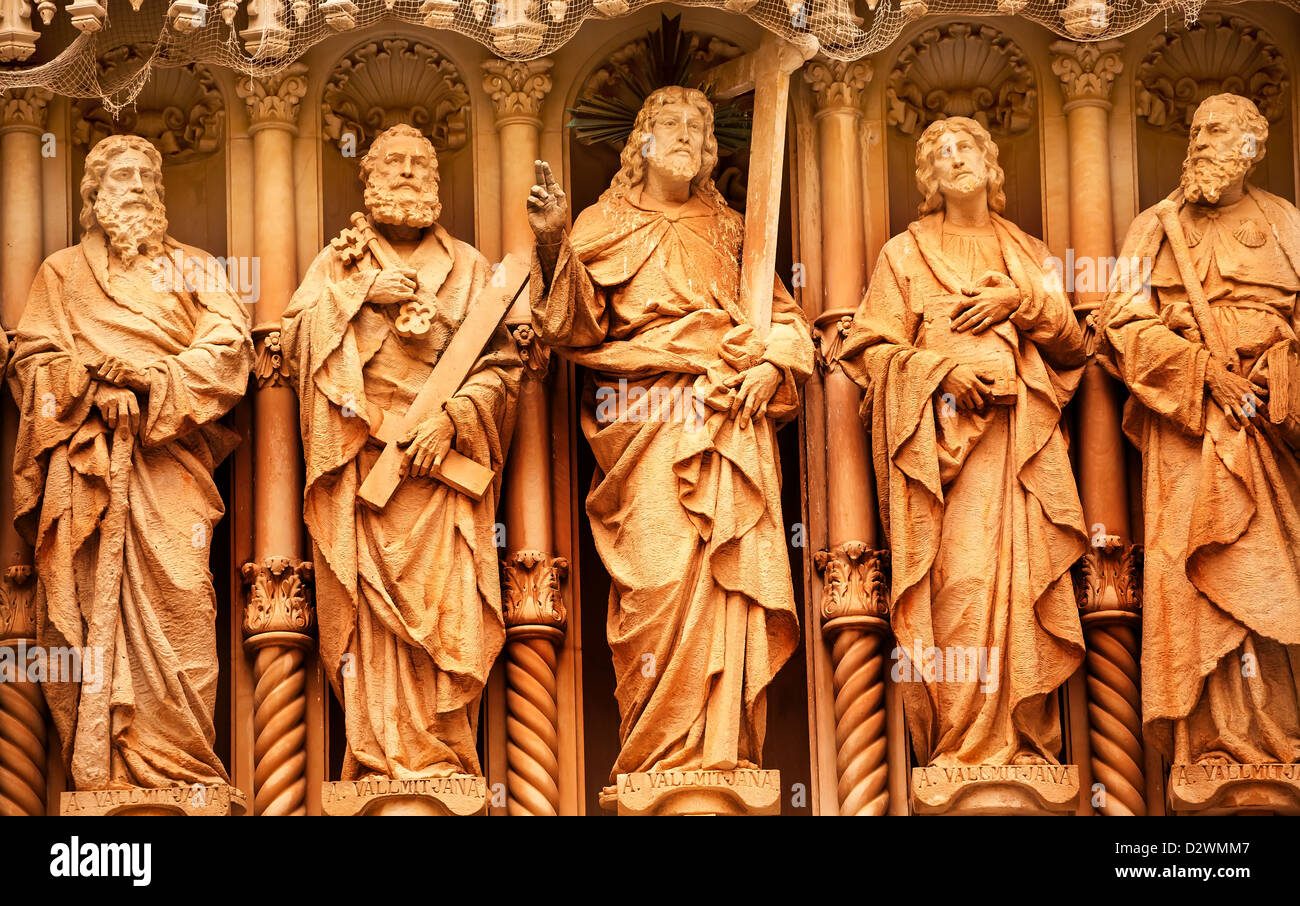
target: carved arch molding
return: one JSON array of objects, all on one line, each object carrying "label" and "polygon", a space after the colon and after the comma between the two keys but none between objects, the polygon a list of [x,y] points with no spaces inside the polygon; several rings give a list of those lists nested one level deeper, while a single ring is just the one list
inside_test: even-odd
[{"label": "carved arch molding", "polygon": [[97,98],[79,98],[72,103],[73,122],[72,141],[84,153],[105,137],[115,134],[134,134],[149,139],[170,162],[181,163],[207,156],[221,149],[224,135],[226,112],[221,92],[213,75],[202,63],[191,63],[180,66],[168,66],[154,59],[154,46],[147,44],[127,44],[113,48],[97,58],[98,83],[112,91],[144,75],[147,82],[129,107],[123,109],[116,118]]},{"label": "carved arch molding", "polygon": [[1196,107],[1207,97],[1228,91],[1252,99],[1271,124],[1284,117],[1290,80],[1284,54],[1265,31],[1238,16],[1204,12],[1198,28],[1175,27],[1154,35],[1136,72],[1136,113],[1155,129],[1187,131]]},{"label": "carved arch molding", "polygon": [[341,145],[352,135],[357,156],[363,153],[378,134],[398,123],[412,124],[431,140],[439,154],[463,148],[468,140],[469,93],[457,66],[431,46],[410,38],[371,40],[356,47],[338,62],[324,87],[321,104],[324,137]]},{"label": "carved arch molding", "polygon": [[905,135],[919,135],[928,125],[949,115],[973,118],[993,133],[1012,136],[1029,130],[1034,122],[1038,92],[1033,72],[1025,53],[1011,38],[990,25],[955,22],[921,31],[900,51],[886,84],[887,123]]}]

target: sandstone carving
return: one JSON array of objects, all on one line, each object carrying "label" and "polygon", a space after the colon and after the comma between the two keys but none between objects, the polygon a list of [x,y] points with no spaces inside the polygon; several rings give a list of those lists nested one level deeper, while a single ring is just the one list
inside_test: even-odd
[{"label": "sandstone carving", "polygon": [[[1300,791],[1292,771],[1204,771],[1204,767],[1293,765],[1300,761],[1300,461],[1300,361],[1293,305],[1300,286],[1300,212],[1288,202],[1249,183],[1249,174],[1265,154],[1270,126],[1253,102],[1236,94],[1218,94],[1203,101],[1194,114],[1181,184],[1163,201],[1136,218],[1120,258],[1152,262],[1149,286],[1114,287],[1101,313],[1100,358],[1131,389],[1123,427],[1143,455],[1145,531],[1141,706],[1146,734],[1174,765],[1169,790],[1172,808],[1191,810],[1231,805],[1300,813]],[[1222,783],[1245,788],[1225,801],[1217,789]],[[1258,784],[1271,784],[1272,792],[1261,797]]]},{"label": "sandstone carving", "polygon": [[[505,636],[493,527],[499,477],[511,435],[522,364],[507,329],[498,325],[486,348],[474,350],[465,363],[468,375],[449,398],[401,437],[382,427],[400,424],[445,355],[492,291],[493,268],[479,252],[439,227],[438,172],[434,147],[415,127],[398,124],[376,138],[361,165],[367,211],[317,256],[284,316],[279,347],[299,394],[306,481],[304,517],[312,539],[321,656],[345,713],[348,748],[341,781],[375,780],[388,801],[392,782],[482,774],[476,744],[480,695]],[[401,448],[401,479],[381,507],[361,499],[361,488],[390,442]],[[443,785],[407,784],[394,809],[461,814],[465,803],[438,804]],[[443,465],[455,457],[489,476],[478,497],[448,478]],[[325,800],[356,812],[355,796],[335,787]],[[423,313],[423,331],[413,328],[413,312]]]},{"label": "sandstone carving", "polygon": [[[612,578],[607,631],[615,662],[622,748],[609,778],[623,787],[619,776],[759,767],[766,723],[765,689],[799,642],[778,489],[774,428],[797,413],[799,387],[815,367],[807,320],[777,280],[770,329],[765,342],[739,303],[741,216],[727,206],[710,178],[717,156],[711,105],[700,91],[672,86],[648,95],[621,155],[622,168],[598,203],[581,213],[569,234],[567,200],[543,162],[527,204],[537,242],[530,285],[534,329],[544,343],[591,371],[583,425],[598,466],[586,505],[601,560]],[[609,788],[606,801],[623,794]]]},{"label": "sandstone carving", "polygon": [[[225,788],[230,778],[213,750],[218,668],[214,622],[216,602],[208,561],[213,529],[225,511],[211,472],[238,443],[238,436],[217,422],[244,394],[252,355],[248,314],[217,268],[204,268],[205,281],[174,279],[174,261],[208,257],[168,237],[159,152],[137,136],[112,136],[90,150],[82,183],[81,242],[48,258],[39,271],[18,326],[10,384],[20,412],[14,475],[16,524],[35,549],[37,641],[49,651],[77,651],[72,675],[53,676],[43,687],[77,794],[113,789]],[[230,802],[228,789],[216,799]]]},{"label": "sandstone carving", "polygon": [[[892,552],[892,623],[896,640],[894,675],[902,679],[908,724],[919,765],[917,802],[930,810],[960,809],[960,789],[942,803],[933,800],[936,767],[1057,765],[1062,742],[1055,691],[1083,661],[1083,642],[1069,569],[1087,548],[1082,512],[1058,421],[1084,364],[1083,335],[1056,274],[1046,267],[1046,247],[997,214],[1005,202],[996,146],[984,126],[966,117],[949,117],[928,127],[916,145],[917,180],[923,196],[920,219],[886,244],[839,357],[847,370],[866,390],[882,519]],[[1026,808],[1073,808],[1071,797],[1055,791],[1026,798]],[[1003,771],[993,783],[1034,785],[1032,772]],[[1013,797],[999,799],[1000,807],[1014,808]],[[958,777],[981,782],[979,770]]]}]

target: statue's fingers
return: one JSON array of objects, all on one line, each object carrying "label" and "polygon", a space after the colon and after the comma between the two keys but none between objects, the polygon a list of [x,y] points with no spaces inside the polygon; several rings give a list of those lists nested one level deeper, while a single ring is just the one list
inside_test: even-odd
[{"label": "statue's fingers", "polygon": [[541,160],[534,160],[535,181],[540,185],[545,185],[547,180],[548,166]]}]

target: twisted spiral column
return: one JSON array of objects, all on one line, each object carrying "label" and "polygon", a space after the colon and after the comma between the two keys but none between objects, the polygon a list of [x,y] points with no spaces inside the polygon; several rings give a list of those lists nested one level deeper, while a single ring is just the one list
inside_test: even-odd
[{"label": "twisted spiral column", "polygon": [[245,647],[253,657],[254,781],[254,815],[303,816],[307,815],[307,681],[308,657],[315,642],[309,633],[316,622],[309,592],[312,564],[274,556],[260,563],[246,563],[242,573],[250,590],[244,618]]},{"label": "twisted spiral column", "polygon": [[888,747],[886,729],[886,654],[892,634],[887,619],[887,586],[882,564],[883,552],[870,550],[864,542],[851,541],[817,553],[814,561],[823,578],[823,634],[830,640],[836,728],[836,759],[839,814],[843,816],[882,816],[888,814]]},{"label": "twisted spiral column", "polygon": [[28,661],[28,649],[36,645],[33,570],[28,564],[8,567],[0,579],[0,646],[13,648],[13,662],[18,672],[13,681],[0,681],[0,815],[13,816],[24,815],[37,816],[46,814],[46,783],[47,711],[40,683],[25,681],[25,666]]},{"label": "twisted spiral column", "polygon": [[506,583],[503,606],[507,630],[506,657],[507,712],[507,814],[513,816],[558,816],[560,800],[559,773],[558,685],[557,680],[558,651],[567,617],[560,588],[568,565],[564,558],[553,558],[540,551],[524,550],[513,553],[501,562]]},{"label": "twisted spiral column", "polygon": [[1085,663],[1091,770],[1094,782],[1102,784],[1102,796],[1094,802],[1098,813],[1110,816],[1147,815],[1140,689],[1140,592],[1141,548],[1122,544],[1117,536],[1107,536],[1082,559],[1075,574],[1076,597],[1080,608],[1087,650]]}]

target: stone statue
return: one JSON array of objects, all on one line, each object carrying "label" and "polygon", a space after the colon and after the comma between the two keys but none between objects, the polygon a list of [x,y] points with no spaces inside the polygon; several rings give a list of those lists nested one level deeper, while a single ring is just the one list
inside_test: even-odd
[{"label": "stone statue", "polygon": [[77,791],[229,784],[227,773],[214,752],[214,710],[219,678],[215,630],[216,597],[208,563],[212,532],[225,510],[211,473],[238,443],[238,436],[217,422],[245,394],[252,357],[248,314],[218,266],[180,273],[174,264],[217,261],[168,237],[160,154],[147,139],[116,135],[99,141],[87,156],[81,187],[82,242],[48,257],[37,275],[17,331],[10,383],[21,416],[13,465],[16,525],[36,551],[38,642],[48,651],[80,649],[80,676],[46,683],[45,693]]},{"label": "stone statue", "polygon": [[927,127],[916,147],[917,182],[924,197],[919,219],[885,245],[842,352],[847,372],[866,390],[863,412],[871,434],[883,526],[891,549],[895,677],[902,680],[907,719],[919,766],[1057,765],[1061,742],[1056,690],[1083,661],[1083,640],[1069,569],[1087,548],[1084,520],[1059,419],[1081,376],[1085,356],[1083,335],[1044,244],[999,215],[1006,201],[996,145],[985,128],[969,118],[949,117]]},{"label": "stone statue", "polygon": [[[300,398],[301,432],[306,463],[304,517],[312,539],[321,656],[345,713],[347,748],[342,779],[419,780],[461,774],[482,777],[476,744],[480,696],[505,636],[493,522],[501,471],[511,438],[522,365],[512,337],[500,326],[454,395],[401,439],[406,475],[383,508],[370,507],[357,493],[385,446],[377,437],[383,420],[403,417],[470,310],[479,303],[494,274],[484,256],[440,227],[439,176],[434,147],[414,126],[396,125],[377,137],[360,164],[368,217],[362,215],[316,257],[283,317],[282,346]],[[480,500],[437,479],[439,466],[454,450],[496,474]]]},{"label": "stone statue", "polygon": [[673,86],[648,95],[621,155],[621,168],[599,202],[581,213],[569,234],[566,198],[542,161],[528,203],[530,223],[537,237],[530,288],[534,326],[541,340],[590,371],[582,422],[598,466],[586,503],[597,548],[611,579],[607,632],[615,667],[622,748],[610,775],[713,769],[755,768],[760,762],[765,726],[765,688],[798,645],[799,633],[781,513],[775,427],[796,416],[800,386],[814,368],[808,321],[777,280],[770,334],[762,341],[740,306],[739,285],[743,217],[727,206],[711,180],[717,157],[712,106],[701,91]]},{"label": "stone statue", "polygon": [[1265,154],[1269,124],[1250,100],[1224,93],[1205,100],[1195,111],[1180,186],[1164,201],[1135,218],[1120,260],[1150,262],[1149,286],[1113,285],[1098,319],[1100,361],[1130,388],[1123,428],[1142,454],[1145,550],[1142,657],[1142,705],[1145,730],[1176,766],[1300,762],[1300,370],[1296,302],[1300,284],[1300,213],[1292,204],[1250,184],[1247,177]]}]

